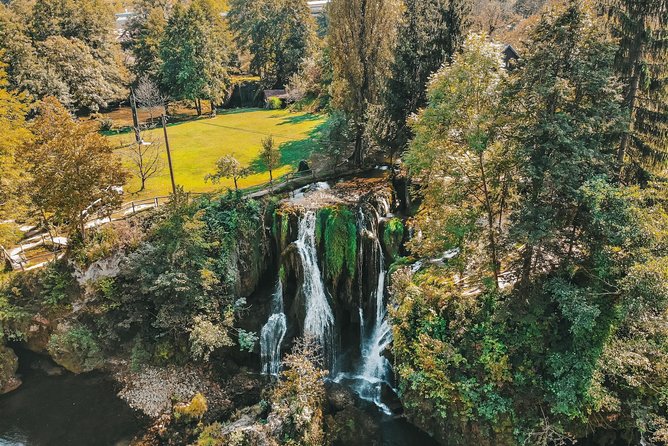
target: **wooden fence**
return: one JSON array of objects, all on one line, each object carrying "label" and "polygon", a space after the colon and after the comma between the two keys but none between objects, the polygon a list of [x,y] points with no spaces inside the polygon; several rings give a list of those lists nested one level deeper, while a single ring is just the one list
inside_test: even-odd
[{"label": "wooden fence", "polygon": [[[238,190],[244,195],[257,198],[276,193],[284,193],[318,181],[326,181],[361,172],[360,170],[334,169],[327,174],[318,176],[312,170],[300,172],[292,172],[268,182]],[[115,221],[122,220],[126,218],[151,209],[155,209],[169,202],[171,196],[158,196],[152,198],[132,201],[124,203],[110,215],[98,215],[90,219],[86,225],[87,228],[97,227]],[[55,246],[52,252],[38,254],[31,256],[29,253],[30,249],[24,249],[20,243],[20,250],[19,261],[6,250],[0,246],[4,259],[16,270],[25,270],[43,266],[59,257],[59,252]],[[32,244],[31,249],[47,244],[48,237],[43,232],[40,244]],[[202,193],[186,193],[190,197],[195,197],[207,195]]]}]

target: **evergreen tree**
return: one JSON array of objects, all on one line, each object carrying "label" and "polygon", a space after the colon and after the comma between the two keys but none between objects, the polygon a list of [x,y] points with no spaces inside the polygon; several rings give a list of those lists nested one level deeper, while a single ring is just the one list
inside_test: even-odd
[{"label": "evergreen tree", "polygon": [[410,0],[406,3],[399,31],[397,46],[386,98],[388,113],[395,129],[386,140],[394,148],[404,147],[410,135],[410,130],[407,126],[408,117],[426,104],[426,85],[430,76],[440,68],[446,61],[450,61],[453,55],[461,46],[468,24],[468,17],[471,7],[469,0]]},{"label": "evergreen tree", "polygon": [[624,104],[630,117],[629,127],[622,137],[617,156],[619,167],[623,168],[625,163],[630,166],[629,173],[644,176],[643,171],[658,165],[665,166],[668,160],[668,0],[614,0],[610,8],[614,36],[619,39],[619,48],[616,59],[616,67],[625,85],[624,92]]},{"label": "evergreen tree", "polygon": [[345,113],[354,131],[354,149],[351,159],[358,167],[363,164],[369,142],[365,134],[369,112],[381,105],[387,77],[390,71],[396,39],[397,25],[400,19],[401,5],[398,0],[333,0],[329,6],[330,23],[328,36],[333,73],[333,82],[332,86],[334,105]]}]

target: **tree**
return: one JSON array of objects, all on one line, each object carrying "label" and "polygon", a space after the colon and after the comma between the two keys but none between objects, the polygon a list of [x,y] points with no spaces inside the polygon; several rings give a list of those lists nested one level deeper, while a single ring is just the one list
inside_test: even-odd
[{"label": "tree", "polygon": [[309,56],[313,49],[315,38],[315,22],[305,1],[299,0],[232,0],[230,4],[229,21],[239,47],[249,50],[251,57],[251,69],[259,74],[267,87],[283,87],[287,85],[291,77],[299,71],[302,59]]},{"label": "tree", "polygon": [[160,45],[161,58],[163,62],[161,69],[162,88],[174,99],[183,99],[195,101],[198,114],[202,114],[201,99],[209,99],[212,103],[222,101],[227,94],[230,82],[227,70],[229,43],[225,22],[211,2],[207,0],[194,0],[187,8],[179,3],[174,6],[163,38]]},{"label": "tree", "polygon": [[232,155],[228,154],[218,160],[216,164],[217,169],[214,174],[209,174],[205,177],[205,181],[212,181],[212,183],[219,183],[222,178],[231,178],[234,182],[235,190],[238,191],[238,180],[247,177],[250,173],[249,169],[242,166],[240,162],[233,157]]},{"label": "tree", "polygon": [[162,8],[158,6],[152,7],[143,7],[139,6],[139,10],[137,14],[131,18],[127,27],[128,38],[127,44],[134,57],[134,63],[131,68],[133,73],[137,79],[142,79],[147,78],[155,82],[160,82],[160,69],[162,62],[160,51],[160,44],[164,34],[167,24],[166,11]]},{"label": "tree", "polygon": [[144,191],[146,183],[152,177],[161,172],[164,166],[161,156],[161,144],[157,141],[147,141],[143,140],[138,143],[130,145],[129,150],[130,159],[132,164],[132,169],[141,182],[141,186],[138,192]]},{"label": "tree", "polygon": [[515,157],[518,169],[518,198],[520,205],[513,215],[512,237],[519,246],[523,246],[521,276],[525,285],[535,272],[549,269],[554,260],[571,257],[577,244],[576,238],[582,231],[580,188],[590,179],[613,177],[614,154],[612,148],[620,136],[625,123],[620,104],[620,92],[613,68],[615,46],[612,41],[605,36],[601,26],[579,8],[574,0],[564,12],[544,15],[533,32],[531,48],[523,61],[509,93],[512,98],[506,109],[516,111],[510,116],[514,125],[513,138],[516,149]]},{"label": "tree", "polygon": [[333,70],[333,97],[335,107],[345,112],[354,130],[354,149],[351,159],[358,167],[363,164],[368,143],[365,137],[365,123],[369,106],[381,104],[383,90],[390,68],[396,36],[397,24],[400,20],[401,6],[398,0],[333,0],[329,6],[330,23],[328,40]]},{"label": "tree", "polygon": [[107,105],[109,101],[122,99],[125,95],[123,85],[126,80],[126,74],[121,62],[119,48],[113,33],[113,15],[103,0],[46,0],[38,2],[13,2],[7,7],[0,5],[0,48],[5,50],[4,60],[9,66],[8,71],[11,85],[15,88],[27,91],[37,98],[56,96],[62,103],[72,107],[96,110]]},{"label": "tree", "polygon": [[385,98],[386,106],[395,131],[390,134],[387,142],[394,148],[403,148],[410,136],[410,130],[407,126],[407,118],[426,104],[426,86],[430,76],[438,70],[445,62],[450,61],[455,52],[460,48],[468,25],[468,15],[470,11],[470,4],[468,0],[409,0],[406,4],[400,26],[391,77],[388,82],[388,88]]},{"label": "tree", "polygon": [[38,96],[52,95],[58,98],[60,102],[69,107],[85,108],[95,111],[107,106],[110,99],[121,97],[123,90],[120,85],[114,82],[110,82],[109,78],[114,76],[113,67],[94,57],[93,51],[81,41],[75,38],[70,39],[59,36],[51,36],[36,46],[39,59],[45,63],[47,68],[42,86],[43,90],[38,92]]},{"label": "tree", "polygon": [[23,155],[30,178],[28,185],[28,193],[34,206],[38,209],[47,225],[51,220],[68,225],[70,238],[78,234],[84,241],[86,221],[92,216],[100,214],[108,215],[121,204],[121,189],[126,180],[127,176],[120,159],[116,157],[109,141],[97,132],[97,128],[74,121],[65,108],[54,98],[47,98],[40,103],[37,117],[31,127],[35,139],[25,145]]},{"label": "tree", "polygon": [[[8,80],[4,69],[4,65],[0,63],[0,128],[2,128],[2,136],[0,140],[0,223],[8,220],[16,216],[17,210],[23,207],[20,200],[21,192],[19,188],[20,183],[24,181],[24,167],[21,162],[21,153],[17,153],[17,149],[32,137],[25,121],[30,108],[30,104],[25,95],[8,89]],[[7,241],[6,234],[12,232],[3,230],[4,222],[0,224],[0,246]]]},{"label": "tree", "polygon": [[[485,36],[472,35],[465,42],[463,52],[455,57],[454,62],[438,71],[429,84],[429,104],[419,115],[413,125],[415,136],[406,155],[406,162],[413,176],[423,185],[424,203],[416,220],[419,235],[411,243],[422,256],[437,256],[448,250],[459,249],[461,262],[467,265],[481,263],[485,274],[492,272],[495,288],[499,287],[502,227],[510,200],[509,191],[511,182],[508,147],[499,117],[504,74],[499,45],[487,42]],[[477,222],[481,220],[485,220],[484,230]],[[485,247],[488,252],[481,253],[478,247]]]},{"label": "tree", "polygon": [[647,176],[643,171],[659,166],[665,166],[668,161],[668,45],[665,36],[668,31],[668,0],[613,0],[609,9],[613,34],[619,39],[619,48],[616,59],[616,69],[624,83],[624,104],[630,118],[628,128],[622,137],[617,156],[619,170],[626,168],[642,178]]},{"label": "tree", "polygon": [[164,113],[164,108],[167,100],[161,93],[156,83],[147,75],[141,77],[133,91],[139,107],[145,109],[149,114],[149,121],[151,125],[153,123],[155,110],[158,109],[160,114]]},{"label": "tree", "polygon": [[263,149],[260,155],[262,160],[266,166],[269,171],[270,178],[270,182],[273,182],[273,170],[279,165],[280,161],[280,153],[277,149],[274,142],[273,136],[270,135],[262,140],[262,145]]}]

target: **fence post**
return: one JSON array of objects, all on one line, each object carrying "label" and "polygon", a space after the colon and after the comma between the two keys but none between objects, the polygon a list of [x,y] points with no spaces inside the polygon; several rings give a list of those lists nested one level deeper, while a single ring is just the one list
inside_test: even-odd
[{"label": "fence post", "polygon": [[134,201],[130,204],[132,204],[132,211],[133,215],[136,214],[135,202]]},{"label": "fence post", "polygon": [[157,197],[156,196],[154,200],[155,202],[155,206],[156,208],[159,207],[159,201],[158,203],[159,198]]}]

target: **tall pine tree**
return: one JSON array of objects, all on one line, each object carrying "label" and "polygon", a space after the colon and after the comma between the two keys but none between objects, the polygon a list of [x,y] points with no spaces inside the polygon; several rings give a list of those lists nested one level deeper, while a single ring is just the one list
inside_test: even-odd
[{"label": "tall pine tree", "polygon": [[668,0],[613,0],[610,10],[612,20],[613,32],[619,40],[619,48],[616,60],[616,67],[625,85],[624,94],[624,103],[630,118],[628,131],[623,135],[617,156],[620,169],[626,168],[627,174],[644,177],[648,171],[658,166],[665,166],[668,162]]},{"label": "tall pine tree", "polygon": [[468,18],[471,8],[470,0],[407,0],[399,32],[391,78],[388,83],[388,91],[386,97],[387,112],[392,122],[394,131],[390,134],[387,142],[394,148],[404,147],[410,136],[410,130],[407,124],[407,118],[426,104],[426,85],[430,76],[440,68],[445,62],[450,61],[453,55],[460,47],[469,24]]}]

